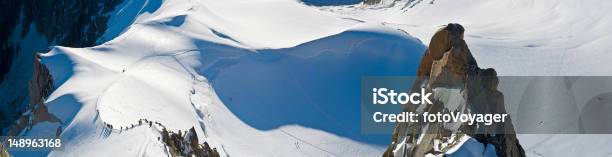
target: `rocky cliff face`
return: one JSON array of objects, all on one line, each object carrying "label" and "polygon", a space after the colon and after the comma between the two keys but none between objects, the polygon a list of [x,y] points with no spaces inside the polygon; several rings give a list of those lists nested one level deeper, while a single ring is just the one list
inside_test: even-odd
[{"label": "rocky cliff face", "polygon": [[[486,69],[481,69],[472,55],[466,43],[463,39],[464,28],[460,25],[451,23],[437,31],[432,38],[429,47],[421,61],[417,74],[418,78],[413,86],[412,91],[422,88],[432,92],[434,96],[433,104],[414,106],[404,106],[404,111],[422,113],[426,112],[433,113],[439,112],[444,113],[456,112],[467,113],[494,114],[506,114],[503,94],[497,90],[498,80],[496,71],[492,68]],[[465,123],[427,123],[423,122],[409,123],[397,123],[392,136],[392,142],[383,156],[411,156],[420,157],[428,155],[443,156],[451,148],[460,145],[459,140],[467,136],[474,138],[485,146],[489,144],[494,145],[497,156],[510,157],[519,157],[526,156],[516,137],[511,121],[508,117],[505,122],[495,125],[469,125]]]},{"label": "rocky cliff face", "polygon": [[54,87],[53,84],[53,79],[48,70],[40,61],[39,55],[37,54],[34,62],[33,68],[34,66],[33,78],[29,82],[28,89],[30,97],[28,108],[26,109],[31,112],[21,115],[18,121],[9,128],[7,135],[11,136],[15,136],[24,129],[29,129],[34,125],[40,122],[50,122],[61,123],[61,120],[52,114],[48,112],[47,106],[45,104],[45,98],[50,94]]},{"label": "rocky cliff face", "polygon": [[28,88],[29,90],[30,99],[29,104],[31,109],[32,108],[37,105],[44,104],[44,100],[46,96],[48,96],[51,92],[53,88],[53,79],[48,70],[40,61],[40,58],[38,54],[35,56],[33,77],[29,82]]}]

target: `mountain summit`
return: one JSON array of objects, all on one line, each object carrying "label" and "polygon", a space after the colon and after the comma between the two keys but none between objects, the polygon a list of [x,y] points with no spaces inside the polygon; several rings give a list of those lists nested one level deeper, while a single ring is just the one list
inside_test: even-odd
[{"label": "mountain summit", "polygon": [[[496,71],[492,68],[482,69],[478,66],[467,45],[463,39],[464,29],[461,25],[451,23],[435,32],[421,62],[417,74],[418,78],[413,86],[412,91],[423,88],[435,94],[433,104],[424,104],[416,106],[405,106],[404,111],[422,113],[426,112],[433,113],[439,112],[446,113],[454,112],[484,114],[506,114],[504,103],[503,94],[497,90],[498,80]],[[483,152],[467,152],[472,156],[487,156],[485,154],[494,152],[497,156],[508,157],[520,157],[525,156],[525,152],[517,140],[511,120],[495,125],[470,125],[458,122],[446,123],[423,122],[407,123],[398,123],[392,136],[392,142],[383,156],[408,156],[421,157],[429,155],[441,156],[455,153],[455,147],[459,147],[469,140],[474,139],[485,147]]]}]

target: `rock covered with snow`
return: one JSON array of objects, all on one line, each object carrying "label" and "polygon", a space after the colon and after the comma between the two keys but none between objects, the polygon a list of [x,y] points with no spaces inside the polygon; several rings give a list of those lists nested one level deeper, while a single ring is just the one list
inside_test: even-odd
[{"label": "rock covered with snow", "polygon": [[211,148],[207,142],[200,144],[197,133],[194,127],[184,132],[179,130],[178,133],[170,132],[164,128],[162,131],[162,140],[166,145],[172,156],[186,156],[209,157],[220,157],[219,153],[216,148]]},{"label": "rock covered with snow", "polygon": [[[434,113],[438,112],[447,113],[454,112],[488,114],[506,114],[504,105],[503,94],[497,90],[498,80],[496,71],[492,68],[484,69],[479,68],[466,43],[463,39],[464,28],[460,25],[451,23],[440,29],[433,36],[428,49],[422,58],[418,73],[418,78],[412,89],[424,88],[434,93],[434,103],[405,108],[408,111],[421,113],[425,112]],[[383,156],[440,156],[453,153],[455,147],[460,147],[468,136],[485,145],[483,153],[488,149],[494,149],[496,156],[513,157],[525,156],[525,153],[515,136],[511,120],[495,125],[469,125],[465,123],[436,123],[430,122],[398,123],[392,137],[392,143]],[[492,144],[492,148],[486,146]]]}]

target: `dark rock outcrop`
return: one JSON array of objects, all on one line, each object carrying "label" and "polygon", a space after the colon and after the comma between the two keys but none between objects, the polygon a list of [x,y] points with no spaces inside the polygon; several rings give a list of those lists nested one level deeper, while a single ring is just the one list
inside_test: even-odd
[{"label": "dark rock outcrop", "polygon": [[40,57],[37,53],[33,66],[34,67],[33,78],[29,82],[28,89],[30,97],[28,108],[29,113],[22,115],[19,119],[9,130],[8,135],[11,136],[15,136],[24,129],[27,129],[40,122],[52,122],[61,123],[61,120],[52,114],[48,112],[47,106],[45,104],[45,98],[49,96],[54,87],[53,84],[53,79],[48,70],[40,61]]},{"label": "dark rock outcrop", "polygon": [[50,94],[53,89],[53,79],[49,72],[49,71],[40,61],[40,55],[36,53],[34,63],[33,67],[34,67],[33,77],[29,82],[28,88],[29,90],[30,99],[29,104],[31,109],[32,108],[37,105],[44,104],[45,97],[46,97]]},{"label": "dark rock outcrop", "polygon": [[[414,106],[410,105],[404,106],[404,111],[422,113],[426,112],[433,113],[439,112],[444,113],[454,112],[488,114],[506,114],[503,94],[497,90],[498,80],[496,71],[492,68],[486,69],[479,68],[466,43],[463,39],[464,28],[460,25],[451,23],[440,29],[433,35],[430,44],[421,61],[417,74],[417,79],[412,89],[414,91],[423,88],[435,94],[433,104]],[[404,123],[397,123],[392,136],[392,142],[383,156],[413,156],[420,157],[430,154],[443,156],[446,150],[451,147],[458,146],[458,141],[464,136],[470,136],[484,145],[491,144],[495,147],[496,155],[506,157],[524,157],[525,153],[516,137],[511,119],[507,118],[505,122],[494,125],[469,125],[465,123],[454,124],[426,122]]]},{"label": "dark rock outcrop", "polygon": [[170,152],[169,153],[173,156],[185,156],[208,157],[218,157],[220,156],[216,148],[211,148],[207,142],[202,143],[204,144],[199,144],[198,137],[196,132],[193,127],[187,131],[183,132],[179,130],[178,133],[170,132],[164,128],[162,131],[162,139],[163,143],[167,146]]},{"label": "dark rock outcrop", "polygon": [[367,5],[372,5],[381,3],[382,0],[364,0],[363,3]]}]

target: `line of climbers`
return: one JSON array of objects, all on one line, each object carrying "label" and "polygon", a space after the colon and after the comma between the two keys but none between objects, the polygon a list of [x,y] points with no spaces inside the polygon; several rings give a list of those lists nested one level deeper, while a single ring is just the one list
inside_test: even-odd
[{"label": "line of climbers", "polygon": [[144,124],[147,124],[148,122],[149,127],[152,127],[154,123],[155,124],[163,128],[167,128],[164,125],[158,122],[151,121],[143,118],[138,120],[138,124],[132,124],[128,126],[121,126],[119,129],[115,128],[114,127],[114,126],[108,123],[104,122],[103,123],[105,128],[109,128],[111,130],[117,130],[120,132],[135,128],[135,127],[142,126],[144,121]]},{"label": "line of climbers", "polygon": [[[185,156],[208,157],[219,157],[220,155],[216,148],[212,148],[206,141],[202,144],[199,144],[197,134],[194,127],[193,127],[188,130],[184,131],[178,130],[178,134],[172,131],[168,131],[164,125],[158,122],[151,121],[143,118],[138,120],[138,124],[132,124],[129,126],[124,127],[122,126],[118,129],[114,128],[114,126],[103,121],[104,127],[103,133],[107,138],[113,130],[118,130],[120,133],[136,127],[148,124],[150,128],[155,124],[161,127],[161,136],[157,141],[162,141],[164,145],[168,148],[169,153],[173,156]],[[106,130],[110,130],[107,133]]]}]

